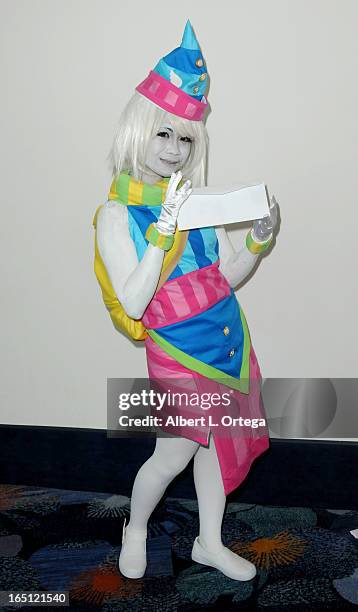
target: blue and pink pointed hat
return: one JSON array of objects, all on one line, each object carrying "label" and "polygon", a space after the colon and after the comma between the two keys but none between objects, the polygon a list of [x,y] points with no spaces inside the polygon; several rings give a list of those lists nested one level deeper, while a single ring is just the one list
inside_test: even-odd
[{"label": "blue and pink pointed hat", "polygon": [[208,82],[208,77],[204,60],[197,40],[189,20],[188,20],[185,27],[181,45],[162,58],[146,78],[136,87],[137,91],[162,109],[179,116],[190,120],[201,121],[208,106],[205,94]]}]

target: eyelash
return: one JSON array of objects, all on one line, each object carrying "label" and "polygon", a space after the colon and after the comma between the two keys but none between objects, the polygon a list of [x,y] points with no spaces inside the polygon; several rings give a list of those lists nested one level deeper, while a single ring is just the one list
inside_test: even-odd
[{"label": "eyelash", "polygon": [[[164,137],[162,136],[169,137],[169,134],[166,132],[162,132],[164,131],[157,133],[157,136]],[[181,137],[180,140],[183,140],[181,141],[192,143],[192,140],[188,137]]]}]

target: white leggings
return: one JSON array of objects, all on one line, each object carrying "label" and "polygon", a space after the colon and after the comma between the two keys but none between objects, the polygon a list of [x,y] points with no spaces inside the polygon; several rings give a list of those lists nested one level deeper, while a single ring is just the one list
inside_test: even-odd
[{"label": "white leggings", "polygon": [[216,550],[222,546],[221,535],[221,528],[226,500],[219,464],[214,441],[210,433],[208,448],[196,442],[181,437],[157,438],[154,453],[143,465],[138,472],[134,482],[131,500],[131,513],[128,528],[145,533],[147,529],[147,522],[170,482],[186,467],[190,460],[194,455],[194,467],[193,472],[199,510],[200,528],[199,538],[202,544],[209,550]]}]

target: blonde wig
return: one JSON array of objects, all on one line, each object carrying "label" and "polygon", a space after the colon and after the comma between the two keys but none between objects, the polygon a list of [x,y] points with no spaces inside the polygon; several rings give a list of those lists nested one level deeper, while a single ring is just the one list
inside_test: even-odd
[{"label": "blonde wig", "polygon": [[190,178],[194,187],[204,186],[206,182],[208,143],[208,136],[205,124],[201,121],[191,121],[165,111],[137,92],[136,91],[125,107],[120,117],[115,137],[108,158],[113,176],[117,176],[124,170],[129,172],[136,180],[141,181],[145,166],[146,153],[149,142],[157,133],[160,127],[169,121],[181,137],[189,137],[192,141],[190,154],[187,162],[181,170],[184,178]]}]

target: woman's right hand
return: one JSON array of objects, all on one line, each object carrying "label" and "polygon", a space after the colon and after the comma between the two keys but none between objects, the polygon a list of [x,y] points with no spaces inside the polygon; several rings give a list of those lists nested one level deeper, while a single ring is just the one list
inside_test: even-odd
[{"label": "woman's right hand", "polygon": [[161,212],[157,222],[154,224],[159,232],[167,235],[176,233],[175,232],[178,214],[181,207],[185,200],[192,194],[191,181],[187,180],[181,188],[177,190],[177,187],[182,178],[182,174],[179,170],[177,173],[173,173],[168,184],[165,201],[162,205]]}]

